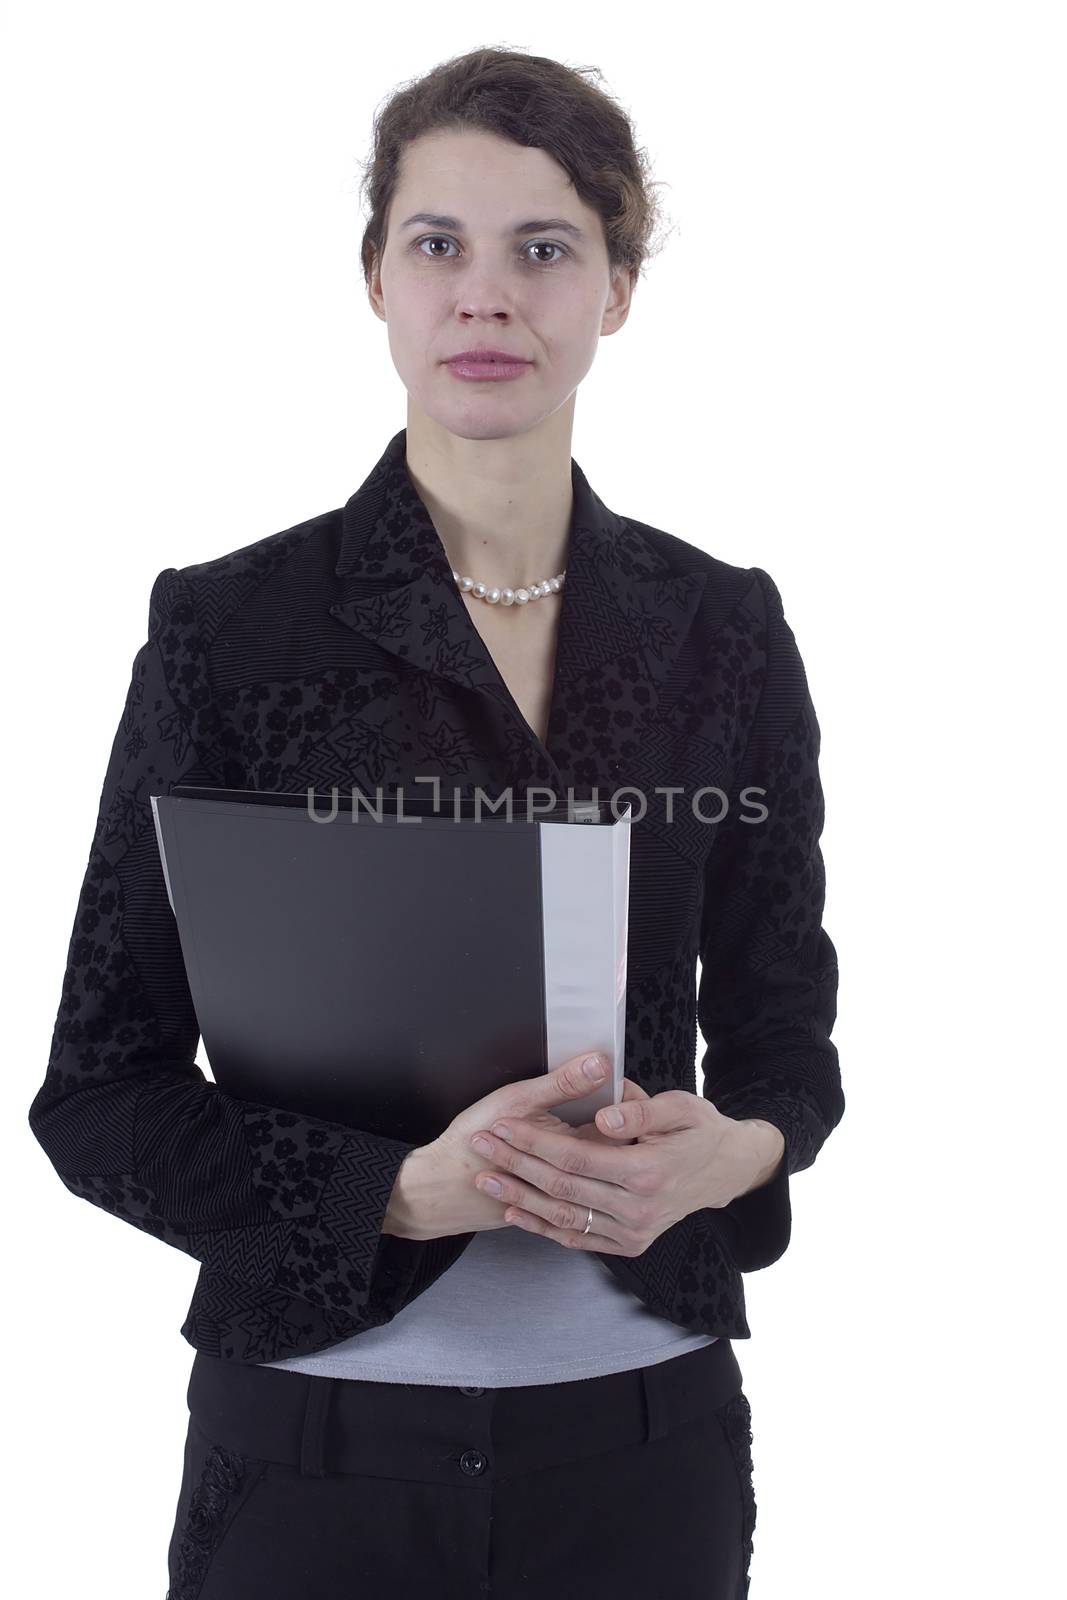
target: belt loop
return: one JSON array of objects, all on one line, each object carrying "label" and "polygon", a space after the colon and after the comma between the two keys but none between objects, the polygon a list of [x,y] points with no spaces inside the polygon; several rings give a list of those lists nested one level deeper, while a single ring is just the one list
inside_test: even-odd
[{"label": "belt loop", "polygon": [[649,1442],[668,1435],[668,1411],[663,1380],[664,1375],[660,1364],[642,1367],[641,1372],[646,1418],[645,1441]]},{"label": "belt loop", "polygon": [[327,1416],[333,1384],[340,1380],[317,1374],[306,1374],[307,1387],[300,1456],[300,1471],[302,1476],[325,1477],[325,1436]]}]

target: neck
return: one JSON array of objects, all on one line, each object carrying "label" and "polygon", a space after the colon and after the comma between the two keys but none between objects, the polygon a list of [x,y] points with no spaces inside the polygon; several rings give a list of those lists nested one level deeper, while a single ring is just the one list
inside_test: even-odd
[{"label": "neck", "polygon": [[430,513],[453,570],[491,586],[516,588],[552,577],[566,568],[573,500],[569,427],[554,437],[543,437],[537,432],[512,438],[466,440],[432,424],[425,429],[408,421],[405,462],[416,488]]}]

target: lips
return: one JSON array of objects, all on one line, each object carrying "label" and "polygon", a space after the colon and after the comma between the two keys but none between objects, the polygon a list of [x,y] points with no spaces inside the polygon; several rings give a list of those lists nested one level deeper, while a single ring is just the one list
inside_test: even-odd
[{"label": "lips", "polygon": [[519,363],[529,364],[526,358],[502,350],[481,348],[469,350],[458,353],[447,359],[448,363],[460,361],[483,363],[499,363],[513,365]]},{"label": "lips", "polygon": [[443,363],[448,367],[450,376],[456,381],[486,384],[497,384],[516,381],[530,370],[532,361],[494,349],[453,356]]}]

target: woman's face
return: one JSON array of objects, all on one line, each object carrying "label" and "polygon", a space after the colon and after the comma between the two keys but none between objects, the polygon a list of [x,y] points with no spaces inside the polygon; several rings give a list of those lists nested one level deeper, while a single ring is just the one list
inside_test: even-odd
[{"label": "woman's face", "polygon": [[[391,356],[411,402],[451,433],[470,439],[506,437],[533,429],[567,402],[591,366],[601,335],[613,333],[626,319],[632,290],[626,269],[610,270],[600,216],[578,198],[564,170],[544,150],[522,147],[483,131],[463,130],[426,135],[405,148],[399,181],[387,217],[386,244],[368,285],[372,306],[386,323]],[[509,380],[459,378],[445,363],[462,351],[484,347],[498,349],[528,361],[520,376]]]}]

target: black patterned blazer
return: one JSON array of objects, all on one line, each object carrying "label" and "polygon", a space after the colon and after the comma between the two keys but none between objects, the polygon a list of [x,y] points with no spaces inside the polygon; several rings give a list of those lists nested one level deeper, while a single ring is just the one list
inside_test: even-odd
[{"label": "black patterned blazer", "polygon": [[696,1092],[697,1023],[704,1037],[703,1092],[727,1116],[771,1120],[786,1138],[778,1177],[728,1206],[689,1214],[637,1257],[600,1256],[615,1277],[657,1313],[683,1326],[730,1338],[749,1338],[742,1274],[774,1263],[790,1242],[790,1176],[810,1165],[845,1110],[835,1044],[837,957],[823,924],[821,738],[799,651],[767,572],[728,565],[679,538],[608,510],[572,459],[573,507],[547,741],[541,742],[524,719],[468,613],[438,534],[407,470],[402,429],[346,504],[216,559],[159,573],[112,750],[78,903],[47,1068],[29,1112],[30,1127],[68,1189],[202,1263],[182,1334],[193,1347],[241,1364],[311,1353],[389,1320],[457,1261],[473,1234],[414,1241],[380,1232],[406,1143],[229,1096],[195,1064],[199,1033],[158,854],[149,798],[180,781],[249,789],[433,793],[419,778],[439,775],[443,795],[546,789],[557,797],[632,804],[625,1073],[652,1095],[674,1087]]}]

